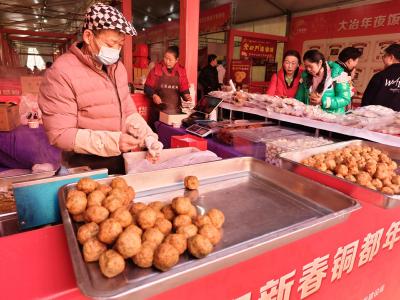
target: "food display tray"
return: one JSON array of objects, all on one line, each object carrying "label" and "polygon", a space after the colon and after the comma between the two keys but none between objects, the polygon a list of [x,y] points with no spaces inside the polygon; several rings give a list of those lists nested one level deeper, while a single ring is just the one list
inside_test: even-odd
[{"label": "food display tray", "polygon": [[[280,156],[282,160],[282,166],[283,168],[316,181],[322,184],[338,190],[358,200],[364,201],[373,204],[382,208],[389,209],[398,206],[400,203],[400,195],[387,195],[352,182],[301,164],[302,160],[314,155],[344,148],[351,145],[368,146],[387,152],[390,158],[398,163],[400,162],[400,149],[396,147],[384,145],[372,142],[357,140],[350,140],[352,141],[341,142],[299,151],[295,151],[283,153]],[[399,169],[395,171],[399,173]]]},{"label": "food display tray", "polygon": [[[213,208],[219,208],[225,215],[222,239],[211,254],[202,259],[196,259],[187,254],[181,255],[179,263],[167,272],[160,272],[153,268],[141,269],[133,264],[132,260],[128,259],[125,271],[112,279],[105,278],[100,272],[98,263],[85,263],[76,236],[78,226],[71,219],[65,205],[67,190],[75,188],[76,184],[65,185],[59,192],[59,200],[60,208],[77,283],[82,292],[87,296],[98,299],[112,298],[131,299],[143,299],[248,259],[344,221],[352,212],[360,208],[359,204],[353,199],[341,193],[293,173],[268,165],[261,161],[245,157],[137,174],[121,176],[138,192],[134,201],[148,203],[156,200],[170,202],[173,197],[185,195],[193,197],[184,190],[183,180],[185,176],[194,175],[200,179],[198,194],[194,192],[193,202],[201,212]],[[109,183],[112,178],[97,180],[102,183]]]}]

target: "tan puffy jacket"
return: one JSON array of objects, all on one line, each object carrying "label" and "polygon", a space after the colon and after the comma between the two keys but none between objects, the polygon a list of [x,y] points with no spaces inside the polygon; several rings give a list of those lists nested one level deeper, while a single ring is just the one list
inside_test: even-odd
[{"label": "tan puffy jacket", "polygon": [[[80,43],[72,45],[67,53],[60,56],[46,73],[40,87],[39,106],[43,113],[43,121],[50,143],[66,151],[74,151],[80,153],[93,154],[103,156],[112,156],[120,154],[118,142],[121,132],[127,132],[127,121],[146,122],[136,112],[136,108],[129,93],[126,69],[121,62],[107,67],[107,73],[97,68],[96,63],[92,57]],[[148,128],[150,135],[156,135]]]}]

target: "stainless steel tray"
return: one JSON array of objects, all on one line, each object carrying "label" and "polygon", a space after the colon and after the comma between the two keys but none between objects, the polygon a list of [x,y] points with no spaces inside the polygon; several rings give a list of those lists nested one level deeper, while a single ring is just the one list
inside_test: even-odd
[{"label": "stainless steel tray", "polygon": [[[393,160],[399,163],[400,161],[400,148],[385,145],[377,143],[359,140],[350,140],[352,141],[341,142],[299,151],[295,151],[283,153],[280,156],[282,160],[282,167],[298,174],[314,180],[320,183],[338,190],[358,200],[364,201],[386,209],[389,209],[400,205],[400,195],[390,196],[349,181],[306,166],[300,163],[304,159],[316,154],[332,151],[352,145],[361,145],[374,147],[381,150],[386,151]],[[399,174],[400,169],[396,170]]]},{"label": "stainless steel tray", "polygon": [[[98,299],[113,298],[121,298],[140,299],[149,297],[211,273],[249,259],[255,256],[341,222],[345,220],[352,212],[360,208],[359,204],[350,197],[290,172],[268,165],[261,161],[250,158],[237,158],[227,160],[157,171],[123,176],[137,191],[136,201],[148,202],[156,200],[169,201],[175,196],[184,195],[183,178],[188,175],[196,175],[200,180],[198,204],[206,209],[219,207],[227,217],[223,229],[223,238],[212,253],[204,259],[194,259],[184,254],[177,265],[167,272],[161,273],[154,269],[139,269],[128,259],[125,272],[112,279],[107,279],[101,275],[97,263],[84,263],[76,237],[77,226],[72,221],[65,207],[64,201],[68,189],[75,188],[75,183],[64,187],[59,192],[60,207],[77,282],[80,289],[87,296]],[[108,183],[111,179],[98,180],[103,183]]]}]

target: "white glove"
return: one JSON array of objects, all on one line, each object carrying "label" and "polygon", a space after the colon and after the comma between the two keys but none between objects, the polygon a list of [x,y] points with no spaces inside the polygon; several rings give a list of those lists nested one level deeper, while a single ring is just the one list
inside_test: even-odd
[{"label": "white glove", "polygon": [[154,136],[147,136],[145,140],[145,144],[148,150],[148,153],[154,158],[158,158],[160,155],[163,148],[163,144],[154,138]]}]

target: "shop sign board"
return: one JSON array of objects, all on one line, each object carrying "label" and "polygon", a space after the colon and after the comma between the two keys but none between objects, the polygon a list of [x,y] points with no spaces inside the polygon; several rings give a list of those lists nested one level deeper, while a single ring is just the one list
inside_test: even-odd
[{"label": "shop sign board", "polygon": [[271,61],[275,61],[275,56],[276,52],[277,42],[273,40],[258,39],[252,38],[247,38],[243,37],[241,43],[240,54],[241,58],[251,57],[256,58],[261,58],[266,59]]},{"label": "shop sign board", "polygon": [[230,73],[232,77],[233,82],[235,83],[238,88],[244,88],[242,87],[247,86],[250,84],[251,76],[251,61],[247,60],[232,60],[231,65],[231,71]]}]

